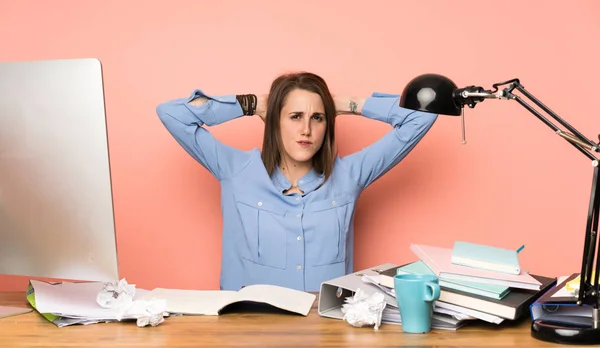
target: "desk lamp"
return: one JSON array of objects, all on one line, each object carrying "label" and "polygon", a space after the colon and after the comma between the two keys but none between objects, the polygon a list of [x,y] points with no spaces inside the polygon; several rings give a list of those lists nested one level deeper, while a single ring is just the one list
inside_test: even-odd
[{"label": "desk lamp", "polygon": [[[493,90],[486,90],[479,86],[468,86],[460,89],[450,78],[436,74],[424,74],[416,77],[407,84],[400,98],[400,107],[450,116],[463,116],[463,144],[464,142],[464,106],[474,107],[485,99],[495,99],[514,100],[530,112],[592,161],[593,171],[592,186],[587,219],[580,277],[580,285],[576,302],[578,306],[587,305],[592,308],[592,317],[584,323],[580,319],[564,316],[559,319],[537,319],[532,323],[531,334],[534,338],[545,341],[560,343],[585,344],[600,344],[600,300],[598,283],[599,267],[598,259],[600,251],[597,247],[597,234],[600,199],[600,187],[598,186],[599,160],[593,153],[600,152],[600,145],[591,141],[546,106],[525,89],[518,79],[493,84]],[[512,92],[517,91],[566,129],[566,131],[559,128],[548,118],[534,108],[518,95]],[[592,273],[594,267],[596,272]]]}]

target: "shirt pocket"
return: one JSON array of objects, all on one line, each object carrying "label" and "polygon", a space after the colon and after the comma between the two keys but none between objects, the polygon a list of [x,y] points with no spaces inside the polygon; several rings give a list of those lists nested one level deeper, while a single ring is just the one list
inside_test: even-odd
[{"label": "shirt pocket", "polygon": [[322,266],[345,261],[346,257],[346,248],[347,232],[350,219],[353,212],[354,200],[351,195],[345,194],[326,200],[314,202],[307,205],[304,220],[306,248],[306,259],[308,264],[312,266]]},{"label": "shirt pocket", "polygon": [[285,218],[286,210],[277,206],[272,202],[240,196],[236,198],[237,209],[243,226],[245,243],[242,246],[241,256],[252,262],[261,265],[282,269],[286,269],[286,261],[287,255]]}]

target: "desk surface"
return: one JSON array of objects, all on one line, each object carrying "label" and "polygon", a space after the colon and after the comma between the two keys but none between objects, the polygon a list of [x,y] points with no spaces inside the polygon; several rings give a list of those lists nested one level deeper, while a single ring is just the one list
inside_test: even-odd
[{"label": "desk surface", "polygon": [[[316,302],[308,317],[265,309],[255,309],[248,311],[243,308],[235,309],[219,316],[182,316],[168,318],[157,327],[138,328],[134,321],[73,326],[59,328],[45,320],[42,316],[35,312],[0,319],[0,347],[166,347],[251,346],[309,346],[379,347],[384,346],[440,346],[481,347],[485,346],[556,347],[560,346],[533,339],[530,335],[530,320],[526,318],[517,323],[501,324],[473,323],[456,331],[434,330],[426,334],[405,334],[399,325],[383,324],[378,331],[370,327],[356,328],[341,320],[325,318],[317,314]],[[0,306],[28,307],[24,293],[16,292],[0,292]]]}]

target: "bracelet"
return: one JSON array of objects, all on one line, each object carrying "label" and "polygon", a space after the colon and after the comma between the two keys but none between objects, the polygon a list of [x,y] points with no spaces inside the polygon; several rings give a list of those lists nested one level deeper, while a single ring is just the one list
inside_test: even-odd
[{"label": "bracelet", "polygon": [[236,95],[236,98],[240,105],[243,111],[244,116],[245,115],[254,115],[256,111],[257,102],[257,98],[256,95],[252,94],[243,94],[239,95]]}]

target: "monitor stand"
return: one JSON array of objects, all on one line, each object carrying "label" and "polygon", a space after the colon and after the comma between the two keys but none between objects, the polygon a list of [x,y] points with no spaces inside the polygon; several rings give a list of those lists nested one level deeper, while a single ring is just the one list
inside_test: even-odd
[{"label": "monitor stand", "polygon": [[11,307],[7,306],[0,306],[0,318],[11,317],[9,316],[14,316],[31,312],[34,309],[30,308]]}]

